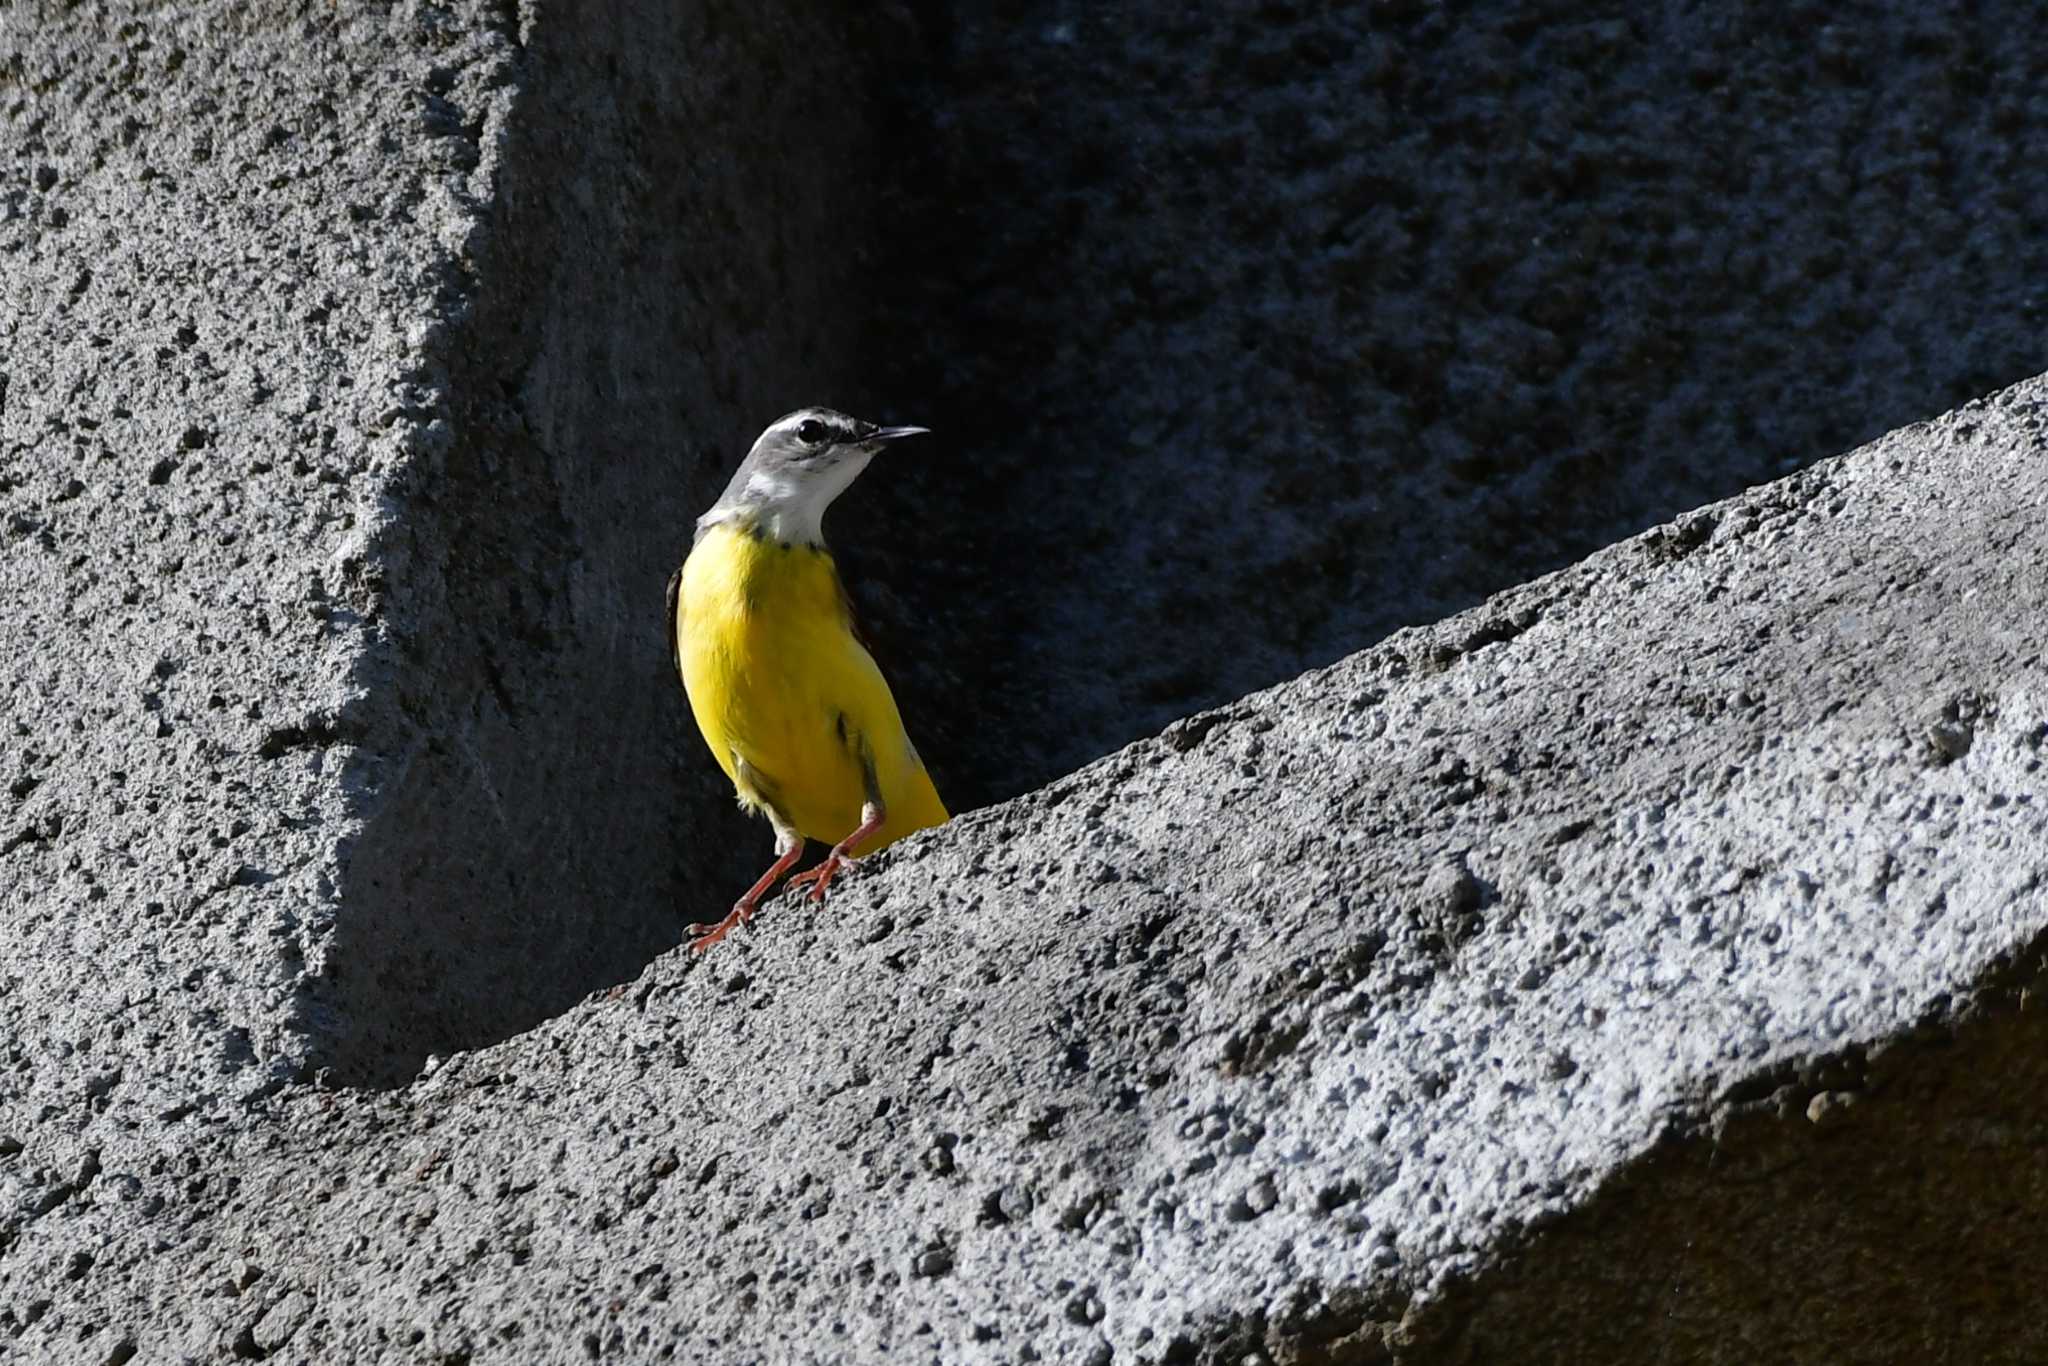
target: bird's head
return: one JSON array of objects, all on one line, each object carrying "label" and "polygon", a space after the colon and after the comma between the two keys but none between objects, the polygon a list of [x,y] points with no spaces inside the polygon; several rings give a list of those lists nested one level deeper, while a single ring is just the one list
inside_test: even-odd
[{"label": "bird's head", "polygon": [[699,530],[724,521],[752,521],[780,540],[821,543],[821,519],[826,508],[847,488],[880,450],[893,441],[927,432],[927,428],[912,426],[882,427],[827,408],[806,407],[780,417],[761,433],[718,501],[698,521]]}]

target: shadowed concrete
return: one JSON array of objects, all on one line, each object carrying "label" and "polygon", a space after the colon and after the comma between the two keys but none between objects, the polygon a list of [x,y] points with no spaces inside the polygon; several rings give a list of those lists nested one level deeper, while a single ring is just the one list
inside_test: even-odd
[{"label": "shadowed concrete", "polygon": [[[1505,5],[1234,3],[1126,8],[975,1],[918,7],[929,61],[891,83],[904,126],[888,144],[905,188],[890,203],[891,283],[914,322],[879,334],[891,392],[955,445],[925,480],[856,490],[894,514],[899,499],[951,529],[943,541],[842,519],[867,581],[887,586],[870,614],[899,659],[900,690],[966,805],[1013,795],[1169,722],[1457,610],[1626,535],[2048,368],[2048,111],[2048,38],[2028,0],[1967,5],[1607,5],[1531,0]],[[940,658],[917,634],[925,623],[976,648]],[[1002,509],[962,527],[957,506]]]},{"label": "shadowed concrete", "polygon": [[[1025,8],[602,5],[559,16],[479,3],[297,18],[225,2],[0,14],[0,135],[20,153],[0,194],[0,534],[13,589],[0,613],[0,1333],[53,1360],[633,1356],[939,1359],[1495,1359],[1543,1342],[1702,1355],[1771,1343],[1812,1360],[2038,1357],[2026,1305],[2031,1002],[2041,943],[2041,387],[2033,383],[1655,532],[1429,629],[1350,654],[1645,524],[2040,367],[2043,43],[2020,9],[1649,16],[1589,23],[1537,2],[1466,24],[1399,4],[1350,20],[1279,4],[1143,23]],[[941,428],[918,459],[876,468],[830,528],[913,730],[956,810],[1018,795],[890,856],[822,914],[783,906],[703,966],[669,955],[682,922],[723,906],[768,853],[700,751],[663,655],[659,590],[701,508],[765,419],[809,400]],[[1048,781],[1194,710],[1349,654],[1342,662]]]},{"label": "shadowed concrete", "polygon": [[677,953],[515,1041],[446,1060],[410,1088],[378,1094],[291,1087],[179,1161],[45,1130],[11,1162],[72,1173],[0,1279],[9,1326],[42,1349],[92,1333],[168,1356],[284,1350],[295,1359],[605,1359],[988,1361],[1755,1360],[2035,1360],[2048,1346],[2030,1305],[2038,1238],[2040,989],[2048,982],[2048,700],[2036,622],[2048,608],[2048,496],[2031,476],[2048,454],[2048,382],[2037,381],[1667,526],[1445,622],[1171,728],[1035,793],[920,835],[877,858],[823,914],[784,902],[707,958]]},{"label": "shadowed concrete", "polygon": [[877,158],[862,122],[806,97],[859,34],[827,5],[776,10],[579,6],[575,24],[530,26],[518,58],[519,91],[475,272],[461,275],[461,312],[444,328],[426,434],[441,420],[451,438],[424,453],[384,549],[394,651],[379,662],[375,692],[398,702],[371,760],[381,790],[349,864],[348,902],[318,995],[341,1023],[326,1063],[345,1081],[402,1081],[428,1054],[501,1037],[564,1008],[595,986],[625,979],[678,938],[684,921],[716,916],[768,858],[770,845],[740,814],[688,726],[661,622],[663,584],[689,544],[691,524],[765,419],[818,395],[846,393],[867,324],[859,232],[821,188],[865,179]]}]

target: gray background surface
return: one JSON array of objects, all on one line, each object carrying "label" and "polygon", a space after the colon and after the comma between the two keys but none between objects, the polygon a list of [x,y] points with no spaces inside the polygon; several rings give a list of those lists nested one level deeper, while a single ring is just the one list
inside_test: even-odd
[{"label": "gray background surface", "polygon": [[[0,544],[11,586],[0,616],[0,1337],[50,1360],[760,1358],[1249,1360],[1640,1359],[1646,1333],[1670,1359],[2037,1359],[2028,1288],[2040,1148],[2042,389],[2032,384],[1718,507],[1218,713],[1177,721],[1500,591],[1622,535],[2040,369],[2048,51],[2024,6],[1776,8],[1766,17],[1383,5],[1358,18],[1280,4],[1117,19],[1065,6],[618,5],[559,12],[480,3],[289,19],[260,6],[85,5],[0,12]],[[918,459],[878,467],[836,513],[833,537],[923,751],[963,820],[892,855],[822,915],[781,907],[703,964],[672,953],[682,923],[722,906],[768,853],[700,753],[662,651],[658,595],[699,510],[768,416],[815,400],[941,429]]]}]

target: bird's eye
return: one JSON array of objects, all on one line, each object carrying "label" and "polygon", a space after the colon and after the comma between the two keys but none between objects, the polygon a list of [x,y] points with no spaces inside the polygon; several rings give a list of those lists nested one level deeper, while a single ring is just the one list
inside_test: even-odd
[{"label": "bird's eye", "polygon": [[821,444],[829,438],[830,430],[825,423],[815,419],[807,419],[799,425],[796,433],[799,439],[808,444]]}]

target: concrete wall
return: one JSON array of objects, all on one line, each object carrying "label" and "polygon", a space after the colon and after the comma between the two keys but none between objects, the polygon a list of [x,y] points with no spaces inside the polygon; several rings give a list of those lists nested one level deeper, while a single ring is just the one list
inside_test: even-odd
[{"label": "concrete wall", "polygon": [[[1361,656],[1353,653],[1640,528],[2040,369],[2047,52],[2024,8],[1629,12],[1262,6],[1126,17],[1049,6],[411,5],[312,16],[226,4],[90,4],[1,15],[0,539],[11,584],[0,622],[0,1333],[53,1360],[544,1358],[585,1353],[966,1359],[1492,1359],[1537,1341],[1627,1357],[1653,1320],[1673,1353],[1918,1359],[1968,1334],[1970,1359],[2040,1355],[2024,1317],[2030,1014],[2041,930],[2039,385],[1756,492]],[[875,470],[830,528],[916,736],[956,811],[1028,793],[909,847],[822,916],[780,909],[703,965],[674,955],[681,924],[724,905],[767,852],[700,752],[664,657],[659,591],[699,511],[763,421],[812,400],[940,428],[919,457]],[[1194,720],[1174,719],[1347,655],[1335,669]]]}]

